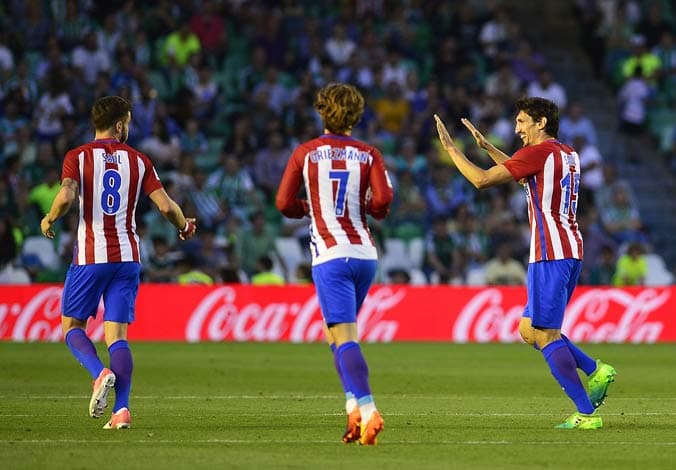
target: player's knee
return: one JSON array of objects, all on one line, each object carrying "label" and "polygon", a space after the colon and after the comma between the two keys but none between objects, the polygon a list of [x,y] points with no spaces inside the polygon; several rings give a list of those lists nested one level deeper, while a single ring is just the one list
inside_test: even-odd
[{"label": "player's knee", "polygon": [[533,335],[532,328],[523,326],[520,326],[519,331],[521,337],[523,341],[531,346],[535,345],[535,336]]},{"label": "player's knee", "polygon": [[75,318],[70,317],[62,316],[62,320],[61,324],[64,338],[70,330],[77,328],[86,329],[86,322],[84,322]]}]

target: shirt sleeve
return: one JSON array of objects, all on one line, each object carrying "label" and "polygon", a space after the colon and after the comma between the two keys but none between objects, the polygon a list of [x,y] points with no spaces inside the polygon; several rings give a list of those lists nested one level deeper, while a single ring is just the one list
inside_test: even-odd
[{"label": "shirt sleeve", "polygon": [[68,152],[67,152],[63,162],[61,180],[62,182],[65,178],[69,178],[75,180],[81,186],[79,166],[79,161],[77,157],[77,153],[73,150]]},{"label": "shirt sleeve", "polygon": [[302,146],[295,149],[288,162],[280,183],[276,197],[275,203],[278,210],[287,217],[299,219],[309,214],[309,207],[308,202],[297,198],[303,176],[302,175],[302,165],[300,164],[301,158]]},{"label": "shirt sleeve", "polygon": [[517,151],[510,159],[506,160],[503,164],[511,174],[515,181],[535,175],[543,169],[544,159],[539,158],[538,154],[528,147],[526,147]]},{"label": "shirt sleeve", "polygon": [[141,154],[142,160],[145,167],[145,170],[141,184],[144,193],[147,195],[151,194],[155,190],[163,188],[163,186],[158,174],[157,173],[151,160],[145,155]]},{"label": "shirt sleeve", "polygon": [[377,219],[383,219],[388,214],[393,198],[393,192],[392,185],[386,170],[384,160],[379,151],[373,150],[373,164],[369,176],[369,185],[371,189],[372,196],[367,207],[370,214]]}]

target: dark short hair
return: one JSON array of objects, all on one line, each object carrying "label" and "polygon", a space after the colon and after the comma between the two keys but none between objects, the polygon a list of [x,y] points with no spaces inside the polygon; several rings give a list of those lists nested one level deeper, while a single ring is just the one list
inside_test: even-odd
[{"label": "dark short hair", "polygon": [[516,107],[517,111],[522,111],[529,115],[534,121],[538,121],[544,117],[547,121],[544,129],[547,135],[556,138],[558,137],[559,124],[559,110],[556,104],[553,102],[544,98],[538,97],[528,97],[519,99],[516,103]]},{"label": "dark short hair", "polygon": [[125,120],[131,110],[131,105],[129,101],[119,96],[106,96],[97,99],[92,107],[91,116],[91,120],[96,130],[107,130],[113,128],[117,122]]}]

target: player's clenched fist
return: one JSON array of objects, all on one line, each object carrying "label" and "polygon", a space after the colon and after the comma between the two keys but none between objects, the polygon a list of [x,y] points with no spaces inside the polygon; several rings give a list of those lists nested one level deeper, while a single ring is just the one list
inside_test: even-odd
[{"label": "player's clenched fist", "polygon": [[193,237],[195,233],[196,229],[196,218],[186,218],[186,222],[185,227],[181,230],[179,230],[179,238],[182,240],[187,240]]}]

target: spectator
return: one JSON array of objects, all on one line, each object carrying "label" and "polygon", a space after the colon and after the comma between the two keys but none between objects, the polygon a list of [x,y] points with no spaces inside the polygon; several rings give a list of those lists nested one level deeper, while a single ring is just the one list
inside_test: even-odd
[{"label": "spectator", "polygon": [[376,99],[373,103],[373,109],[382,128],[393,136],[400,134],[406,123],[410,113],[410,104],[404,97],[402,87],[395,81],[390,81],[386,87],[386,93],[381,97]]},{"label": "spectator", "polygon": [[529,84],[537,80],[538,71],[547,65],[543,55],[533,48],[531,41],[526,38],[520,38],[515,52],[511,60],[511,65],[513,72],[523,84]]},{"label": "spectator", "polygon": [[236,249],[238,258],[245,273],[250,276],[256,273],[258,260],[263,256],[274,257],[278,260],[283,273],[288,273],[283,257],[278,252],[275,245],[275,239],[277,235],[267,224],[264,212],[258,211],[253,213],[250,217],[251,226],[242,230],[238,238]]},{"label": "spectator", "polygon": [[643,232],[643,225],[637,208],[632,204],[629,194],[620,188],[617,188],[610,205],[601,211],[601,222],[606,232],[619,244],[627,242],[644,242],[646,238]]},{"label": "spectator", "polygon": [[103,71],[110,72],[112,58],[106,50],[99,46],[96,33],[93,29],[86,33],[83,43],[73,49],[71,62],[75,69],[86,85],[94,85],[99,72]]},{"label": "spectator", "polygon": [[152,237],[152,241],[153,253],[143,265],[143,276],[145,281],[150,282],[163,283],[174,282],[177,277],[176,263],[177,259],[176,253],[170,252],[170,246],[166,238],[162,236],[157,235]]},{"label": "spectator", "polygon": [[[616,241],[605,232],[599,221],[598,210],[592,205],[587,205],[583,211],[578,211],[578,227],[584,237],[584,257],[580,277],[580,284],[597,284],[601,283],[610,284],[615,267],[615,253],[618,245]],[[608,259],[607,253],[603,253],[609,250],[612,256]]]},{"label": "spectator", "polygon": [[261,207],[261,202],[252,179],[247,171],[241,168],[240,163],[235,155],[224,153],[222,157],[222,165],[215,171],[210,174],[207,180],[206,187],[211,190],[213,190],[218,197],[227,204],[231,211],[241,219],[245,220],[257,209]]},{"label": "spectator", "polygon": [[74,108],[66,91],[65,86],[65,78],[61,72],[62,71],[54,70],[50,73],[49,80],[49,85],[47,91],[41,96],[35,113],[35,117],[37,121],[36,131],[40,140],[54,143],[63,130],[63,118],[68,115],[74,112]]},{"label": "spectator", "polygon": [[652,91],[645,78],[641,67],[634,68],[634,73],[621,88],[618,93],[618,100],[620,107],[620,129],[623,133],[631,135],[640,135],[644,133],[647,120],[647,102],[652,95]]},{"label": "spectator", "polygon": [[387,224],[391,229],[392,236],[402,239],[407,240],[424,236],[425,232],[427,207],[423,196],[416,182],[414,174],[408,170],[404,170],[399,173],[398,183],[394,192],[394,199],[391,213],[387,220]]},{"label": "spectator", "polygon": [[506,61],[500,61],[497,66],[497,69],[487,77],[484,86],[484,91],[486,95],[510,103],[516,100],[521,93],[522,83],[518,76],[514,72],[512,66]]},{"label": "spectator", "polygon": [[269,136],[267,145],[257,152],[255,159],[254,175],[257,185],[265,192],[268,201],[273,201],[275,194],[285,168],[289,156],[291,152],[289,148],[285,145],[283,132],[279,131],[273,131]]},{"label": "spectator", "polygon": [[595,125],[586,114],[583,104],[579,101],[573,101],[569,106],[566,113],[561,118],[559,128],[559,140],[564,143],[572,145],[574,137],[580,135],[584,136],[587,143],[597,147],[598,139]]},{"label": "spectator", "polygon": [[168,35],[165,42],[162,60],[165,65],[171,64],[181,68],[186,66],[191,56],[201,51],[201,45],[198,36],[192,32],[188,21],[184,21],[180,25],[179,29]]},{"label": "spectator", "polygon": [[455,177],[453,169],[447,165],[437,164],[430,169],[430,179],[424,189],[424,194],[428,210],[428,215],[430,218],[443,217],[447,219],[453,216],[456,210],[460,205],[468,202],[470,197],[466,194],[465,185],[462,179]]},{"label": "spectator", "polygon": [[191,18],[190,23],[191,30],[195,33],[205,53],[212,61],[216,62],[223,58],[227,51],[228,43],[228,37],[223,17],[218,12],[218,4],[212,0],[207,0],[202,2],[201,9]]},{"label": "spectator", "polygon": [[31,189],[28,196],[28,201],[33,207],[40,218],[50,210],[52,202],[61,188],[59,170],[54,164],[45,169],[45,173],[44,180]]},{"label": "spectator", "polygon": [[653,54],[659,58],[661,63],[659,82],[659,93],[672,104],[676,103],[676,44],[673,32],[667,30],[662,33],[658,45],[652,50]]},{"label": "spectator", "polygon": [[198,254],[189,252],[179,259],[177,266],[178,275],[177,280],[178,284],[183,285],[206,285],[210,286],[214,284],[214,279],[204,271],[201,257]]},{"label": "spectator", "polygon": [[355,50],[356,46],[355,42],[347,36],[345,25],[338,23],[333,28],[332,35],[327,40],[324,47],[327,55],[332,62],[336,65],[345,65]]},{"label": "spectator", "polygon": [[310,263],[305,262],[301,262],[296,266],[295,277],[295,283],[301,285],[309,285],[313,283],[312,274],[312,267]]},{"label": "spectator", "polygon": [[643,285],[647,274],[647,262],[644,253],[643,246],[639,243],[634,242],[629,245],[625,254],[620,257],[617,262],[615,273],[613,277],[613,286],[630,286]]},{"label": "spectator", "polygon": [[497,246],[495,256],[488,261],[484,267],[486,283],[490,285],[525,285],[526,277],[526,271],[522,263],[513,258],[512,254],[512,250],[510,242],[502,241]]},{"label": "spectator", "polygon": [[225,223],[230,214],[230,208],[225,200],[219,197],[216,188],[208,185],[206,173],[202,170],[198,169],[194,175],[194,186],[187,194],[195,209],[202,226],[212,228],[216,230]]},{"label": "spectator", "polygon": [[390,284],[407,285],[411,283],[411,277],[409,273],[406,269],[398,268],[392,268],[387,273],[388,279]]},{"label": "spectator", "polygon": [[283,277],[273,271],[273,261],[269,256],[263,255],[258,258],[256,265],[256,273],[251,278],[251,284],[261,286],[271,286],[269,285],[281,286],[285,284],[285,281]]},{"label": "spectator", "polygon": [[138,146],[140,150],[148,155],[153,161],[158,170],[174,169],[178,167],[181,153],[181,146],[179,137],[169,133],[168,127],[166,121],[158,117],[154,122],[152,132],[149,136],[141,140]]},{"label": "spectator", "polygon": [[603,159],[597,147],[587,141],[585,135],[578,135],[573,137],[572,146],[577,150],[580,162],[581,175],[579,198],[584,206],[593,204],[593,194],[597,191],[604,185],[603,168]]},{"label": "spectator", "polygon": [[631,51],[631,55],[621,63],[621,71],[624,82],[637,77],[642,77],[651,89],[656,88],[657,80],[661,66],[660,58],[651,52],[647,47],[645,37],[639,35],[635,35],[630,38]]},{"label": "spectator", "polygon": [[554,81],[552,73],[549,69],[545,67],[540,70],[537,81],[532,82],[528,85],[526,93],[531,97],[541,97],[549,100],[555,103],[559,109],[565,109],[567,104],[567,95],[565,90],[562,85]]},{"label": "spectator", "polygon": [[615,274],[616,268],[615,250],[610,245],[604,245],[601,249],[597,262],[592,265],[586,284],[601,286],[608,286],[613,284],[613,279]]},{"label": "spectator", "polygon": [[209,144],[206,136],[200,128],[198,120],[195,118],[191,118],[186,121],[185,129],[181,132],[179,140],[182,152],[193,155],[205,154],[208,150]]},{"label": "spectator", "polygon": [[459,275],[460,254],[448,229],[448,218],[441,216],[437,216],[434,220],[431,228],[427,234],[426,239],[426,253],[423,267],[423,271],[427,277],[429,283],[435,281],[441,284],[447,284],[452,281],[457,282]]}]

